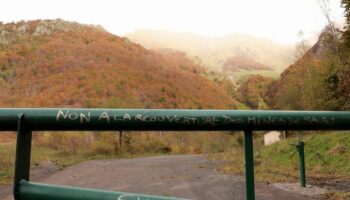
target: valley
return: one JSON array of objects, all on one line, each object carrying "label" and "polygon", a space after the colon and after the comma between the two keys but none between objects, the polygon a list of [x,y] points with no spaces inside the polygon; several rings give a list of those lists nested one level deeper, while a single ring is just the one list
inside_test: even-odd
[{"label": "valley", "polygon": [[[185,109],[262,110],[325,110],[346,111],[350,109],[349,54],[349,46],[346,42],[346,31],[338,31],[336,37],[330,27],[325,27],[315,44],[305,51],[299,59],[295,60],[295,45],[282,45],[266,39],[248,35],[235,34],[219,37],[206,37],[188,33],[148,30],[138,30],[122,37],[112,34],[101,26],[83,24],[59,19],[53,20],[34,20],[0,24],[0,107],[104,108]],[[242,149],[244,141],[242,134],[235,132],[203,132],[199,134],[191,132],[150,132],[116,131],[106,132],[91,131],[82,133],[72,132],[36,132],[33,138],[33,157],[32,166],[39,165],[43,162],[50,162],[62,169],[87,160],[132,158],[157,155],[196,154],[207,154],[211,159],[222,160],[227,164],[217,167],[220,172],[239,174],[243,173]],[[347,153],[347,132],[336,133],[330,132],[303,132],[304,139],[309,142],[308,153],[313,156],[324,155],[316,161],[312,156],[307,157],[311,177],[314,184],[322,187],[327,179],[349,180]],[[257,176],[259,181],[278,182],[295,182],[297,178],[296,156],[289,153],[288,142],[297,140],[301,133],[291,132],[289,139],[273,146],[265,147],[262,140],[263,132],[259,132],[254,135],[256,151]],[[0,136],[0,174],[1,184],[9,184],[12,179],[14,161],[15,133],[7,133]],[[135,119],[144,122],[174,121],[183,124],[201,124],[213,126],[217,123],[217,118],[179,118],[172,116],[155,118],[139,114]],[[61,110],[57,115],[57,120],[68,120],[88,123],[91,119],[89,113],[74,113]],[[98,118],[107,123],[117,121],[129,121],[130,115],[117,117],[104,112]],[[335,199],[346,199],[350,196],[347,189],[339,191],[330,187],[331,193],[329,197]],[[306,119],[306,123],[332,123],[332,119]],[[271,119],[271,123],[300,123],[300,120],[292,121],[278,121]],[[224,123],[239,124],[235,119],[226,118]],[[255,124],[260,122],[254,118],[250,122]],[[270,155],[276,156],[270,164]],[[320,148],[314,147],[312,143],[317,144]]]}]

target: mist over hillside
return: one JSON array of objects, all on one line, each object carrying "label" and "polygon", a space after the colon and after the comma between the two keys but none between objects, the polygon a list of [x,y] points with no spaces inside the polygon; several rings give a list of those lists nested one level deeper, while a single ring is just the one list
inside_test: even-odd
[{"label": "mist over hillside", "polygon": [[[178,33],[166,31],[142,30],[138,30],[125,36],[131,40],[149,49],[162,49],[167,48],[185,52],[188,56],[188,57],[210,69],[222,72],[225,68],[225,73],[231,75],[235,78],[239,78],[242,74],[252,74],[257,73],[269,76],[276,77],[287,67],[293,62],[295,45],[281,45],[267,39],[246,35],[238,34],[234,34],[221,37],[205,37],[193,34],[185,33]],[[227,64],[233,58],[244,58],[244,61],[238,59],[232,64],[239,63],[229,68],[235,69],[231,71],[227,70]],[[249,65],[244,65],[248,59],[250,64],[257,63],[252,67]],[[263,68],[254,66],[265,66]]]}]

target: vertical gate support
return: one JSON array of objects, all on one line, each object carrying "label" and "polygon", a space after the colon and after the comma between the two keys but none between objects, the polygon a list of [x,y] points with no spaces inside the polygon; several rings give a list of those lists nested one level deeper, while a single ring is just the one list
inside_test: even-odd
[{"label": "vertical gate support", "polygon": [[250,130],[245,130],[244,133],[245,156],[245,166],[246,186],[246,199],[249,200],[255,200],[254,172],[254,167],[253,148],[253,132]]},{"label": "vertical gate support", "polygon": [[19,114],[18,116],[17,133],[16,154],[15,166],[14,185],[13,194],[15,199],[17,200],[18,198],[18,187],[21,180],[24,180],[29,181],[30,166],[31,146],[32,135],[32,131],[26,128],[24,122],[24,114]]},{"label": "vertical gate support", "polygon": [[306,187],[306,183],[305,168],[305,164],[304,149],[305,143],[301,141],[299,141],[296,146],[299,154],[300,170],[300,181],[301,187]]},{"label": "vertical gate support", "polygon": [[122,150],[122,141],[123,135],[123,131],[119,131],[119,151],[121,154]]}]

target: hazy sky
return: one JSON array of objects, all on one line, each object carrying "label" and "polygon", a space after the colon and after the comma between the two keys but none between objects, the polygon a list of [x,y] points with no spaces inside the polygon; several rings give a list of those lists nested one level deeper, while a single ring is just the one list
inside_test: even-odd
[{"label": "hazy sky", "polygon": [[[317,0],[84,0],[9,0],[1,2],[0,10],[0,21],[7,22],[22,20],[43,19],[53,19],[58,18],[90,24],[100,24],[109,31],[118,35],[122,35],[140,28],[166,30],[181,32],[189,32],[207,36],[217,36],[226,35],[232,33],[244,33],[263,37],[284,43],[290,43],[298,40],[297,34],[299,30],[303,30],[307,37],[317,33],[326,25],[326,21],[316,1]],[[333,20],[338,21],[342,19],[343,14],[343,10],[340,6],[340,0],[329,0],[331,5],[331,11]]]}]

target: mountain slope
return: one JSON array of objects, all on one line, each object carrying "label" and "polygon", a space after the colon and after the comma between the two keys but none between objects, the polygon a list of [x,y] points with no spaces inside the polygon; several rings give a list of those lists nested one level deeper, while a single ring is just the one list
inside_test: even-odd
[{"label": "mountain slope", "polygon": [[273,108],[278,109],[303,110],[304,109],[321,109],[316,107],[317,104],[323,104],[320,102],[324,87],[322,78],[320,77],[323,73],[324,69],[320,63],[320,59],[325,53],[325,45],[328,45],[325,39],[325,35],[323,32],[316,44],[309,49],[305,53],[301,58],[284,70],[279,79],[272,82],[266,94],[268,104]]},{"label": "mountain slope", "polygon": [[160,53],[145,49],[141,46],[133,43],[127,39],[115,36],[105,31],[100,27],[85,25],[59,20],[39,20],[33,21],[4,24],[0,24],[0,105],[4,107],[34,107],[45,106],[58,107],[62,106],[71,107],[112,107],[167,108],[235,108],[238,102],[228,95],[228,87],[226,82],[216,83],[207,79],[201,75],[203,68],[189,60],[182,54],[172,54]]},{"label": "mountain slope", "polygon": [[[248,58],[253,61],[273,69],[273,70],[264,71],[272,76],[276,76],[285,69],[288,65],[292,63],[293,58],[292,58],[294,47],[290,45],[280,45],[268,40],[252,36],[236,34],[215,38],[198,36],[198,35],[183,33],[177,33],[165,31],[138,30],[126,36],[132,41],[140,44],[150,49],[158,49],[169,48],[185,52],[192,59],[200,62],[205,66],[218,71],[222,70],[223,65],[235,56],[243,56]],[[254,70],[248,65],[242,68],[248,68],[248,71]],[[257,73],[263,73],[261,71]]]}]

